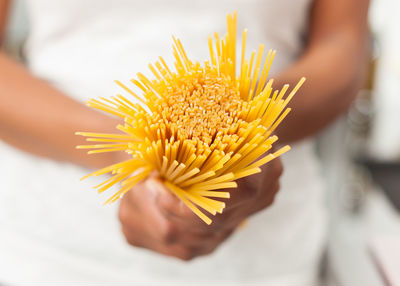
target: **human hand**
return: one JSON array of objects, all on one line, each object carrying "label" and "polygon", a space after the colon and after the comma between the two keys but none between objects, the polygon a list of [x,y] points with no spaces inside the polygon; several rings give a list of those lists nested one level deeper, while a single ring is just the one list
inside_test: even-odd
[{"label": "human hand", "polygon": [[242,221],[252,214],[257,212],[271,205],[279,188],[279,178],[283,169],[279,158],[277,158],[262,167],[263,171],[258,174],[238,180],[238,188],[230,190],[231,198],[225,200],[226,206],[222,214],[216,214],[211,225],[207,225],[201,220],[172,193],[162,183],[156,176],[151,176],[137,185],[122,198],[119,209],[119,219],[122,225],[122,231],[128,243],[134,246],[146,248],[165,255],[172,256],[185,260],[189,260],[199,256],[208,254],[214,251],[225,239],[229,237]]}]

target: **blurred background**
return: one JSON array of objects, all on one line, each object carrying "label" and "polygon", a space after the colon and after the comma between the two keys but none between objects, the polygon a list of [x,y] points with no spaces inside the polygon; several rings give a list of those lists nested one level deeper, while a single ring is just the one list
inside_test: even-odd
[{"label": "blurred background", "polygon": [[[329,241],[321,274],[326,285],[362,286],[400,285],[400,52],[400,16],[400,0],[373,0],[370,8],[371,52],[368,74],[368,79],[349,112],[338,120],[318,137],[318,152],[322,162],[328,189],[327,202],[331,213]],[[23,0],[13,1],[11,21],[7,31],[6,50],[22,62],[22,47],[28,31],[27,18],[25,13]]]}]

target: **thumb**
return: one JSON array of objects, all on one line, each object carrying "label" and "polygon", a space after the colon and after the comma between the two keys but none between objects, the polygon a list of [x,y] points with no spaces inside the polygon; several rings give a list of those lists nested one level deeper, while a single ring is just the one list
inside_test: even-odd
[{"label": "thumb", "polygon": [[157,205],[164,213],[171,214],[176,214],[180,213],[180,210],[183,206],[182,202],[169,190],[166,187],[159,178],[155,177],[151,177],[146,180],[146,186],[151,192],[155,194],[155,201]]}]

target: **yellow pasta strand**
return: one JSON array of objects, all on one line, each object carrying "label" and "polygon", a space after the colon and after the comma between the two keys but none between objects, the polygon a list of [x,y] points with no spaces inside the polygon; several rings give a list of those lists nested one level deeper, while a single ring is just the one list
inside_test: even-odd
[{"label": "yellow pasta strand", "polygon": [[135,86],[135,91],[119,80],[114,81],[127,95],[118,94],[109,98],[89,99],[87,105],[123,119],[124,123],[116,126],[117,134],[86,132],[76,132],[80,136],[85,136],[90,144],[77,146],[77,149],[88,149],[89,154],[108,152],[124,152],[132,156],[129,160],[103,168],[84,177],[112,175],[94,188],[99,192],[104,192],[116,184],[121,183],[120,189],[109,197],[106,203],[115,202],[133,187],[153,172],[163,181],[167,189],[176,196],[203,221],[209,225],[212,221],[203,211],[213,215],[223,212],[226,203],[216,199],[228,199],[230,194],[228,189],[237,187],[236,180],[261,172],[261,166],[288,151],[290,147],[286,146],[273,153],[269,153],[272,146],[278,139],[273,133],[291,110],[287,106],[306,78],[302,78],[286,97],[287,84],[280,91],[273,88],[273,80],[267,77],[276,51],[270,50],[265,53],[263,44],[250,53],[250,58],[246,58],[247,29],[243,30],[240,57],[240,62],[236,59],[237,25],[237,12],[226,16],[227,32],[223,38],[216,32],[207,39],[210,58],[202,63],[189,58],[180,39],[173,37],[172,53],[175,59],[173,70],[161,56],[155,63],[148,65],[151,77],[139,72],[135,78],[130,80]]}]

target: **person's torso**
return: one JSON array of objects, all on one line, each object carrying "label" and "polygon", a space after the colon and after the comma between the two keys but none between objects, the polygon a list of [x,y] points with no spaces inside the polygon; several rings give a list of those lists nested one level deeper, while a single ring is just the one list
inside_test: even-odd
[{"label": "person's torso", "polygon": [[240,45],[242,29],[248,28],[247,53],[257,49],[260,42],[268,49],[277,49],[277,54],[271,70],[277,71],[286,66],[298,56],[303,47],[303,42],[307,26],[308,0],[285,1],[263,0],[193,0],[189,1],[177,0],[168,1],[156,0],[139,1],[123,0],[112,1],[106,0],[73,0],[65,1],[31,0],[28,4],[32,28],[26,51],[31,69],[38,75],[52,82],[73,96],[82,100],[99,95],[109,96],[115,92],[113,79],[127,80],[135,76],[137,72],[148,73],[148,64],[157,60],[158,56],[163,56],[172,65],[172,34],[180,38],[190,56],[196,60],[208,59],[207,37],[216,31],[223,35],[226,30],[226,14],[238,10],[238,45]]},{"label": "person's torso", "polygon": [[[71,166],[34,158],[4,146],[0,146],[0,154],[8,158],[7,166],[0,164],[0,169],[7,171],[8,177],[4,180],[7,190],[1,191],[0,212],[9,218],[0,221],[0,225],[14,233],[21,234],[25,239],[59,251],[55,258],[49,259],[55,264],[64,259],[71,262],[66,269],[76,267],[89,267],[89,273],[72,272],[84,279],[110,278],[134,282],[138,285],[179,285],[185,283],[240,285],[252,281],[263,283],[288,272],[295,273],[311,262],[318,250],[321,234],[321,193],[317,167],[310,142],[302,142],[283,158],[285,169],[281,190],[273,206],[250,219],[246,227],[240,230],[212,255],[198,259],[188,264],[142,250],[129,247],[124,243],[115,213],[116,205],[111,208],[101,208],[101,201],[89,188],[90,183],[79,183],[78,179],[86,171]],[[237,10],[239,36],[243,28],[248,28],[248,50],[256,49],[259,43],[277,51],[277,56],[273,64],[273,74],[287,66],[302,52],[310,0],[217,0],[174,0],[170,1],[160,0],[134,1],[128,0],[66,0],[62,1],[38,0],[28,0],[28,6],[31,23],[31,31],[26,50],[29,67],[34,74],[46,80],[70,96],[85,102],[89,97],[110,96],[122,92],[112,81],[116,79],[127,81],[140,71],[146,73],[148,64],[162,55],[171,64],[172,35],[179,36],[190,56],[197,60],[207,59],[207,36],[215,31],[224,34],[226,14]],[[25,174],[22,182],[19,177],[21,173]]]}]

